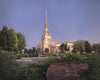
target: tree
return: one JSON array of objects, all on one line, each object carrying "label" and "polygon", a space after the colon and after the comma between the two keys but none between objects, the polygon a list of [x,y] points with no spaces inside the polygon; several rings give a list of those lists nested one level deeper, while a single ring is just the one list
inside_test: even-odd
[{"label": "tree", "polygon": [[38,47],[36,51],[38,55],[39,52],[40,54],[42,50],[39,48]]},{"label": "tree", "polygon": [[26,47],[24,50],[24,54],[27,53],[28,53],[28,49]]},{"label": "tree", "polygon": [[20,51],[24,49],[26,45],[26,41],[24,35],[20,33],[16,33],[17,35],[18,43],[17,41],[18,44],[17,51]]},{"label": "tree", "polygon": [[64,44],[64,43],[60,45],[60,47],[61,53],[65,53],[64,52],[69,50],[69,47],[68,49],[67,44]]},{"label": "tree", "polygon": [[30,54],[32,54],[32,49],[29,49],[28,52]]},{"label": "tree", "polygon": [[2,31],[0,29],[0,48],[2,48]]},{"label": "tree", "polygon": [[72,53],[76,53],[77,52],[75,48],[73,48]]},{"label": "tree", "polygon": [[3,26],[2,30],[0,32],[0,46],[2,49],[3,50],[8,50],[8,27],[7,26]]},{"label": "tree", "polygon": [[83,40],[78,40],[78,42],[77,40],[73,46],[75,52],[80,52],[81,53],[85,52],[85,48],[84,43],[87,41]]},{"label": "tree", "polygon": [[100,43],[96,43],[98,44],[93,44],[92,46],[92,50],[95,51],[95,52],[100,54]]},{"label": "tree", "polygon": [[73,48],[75,52],[80,52],[78,53],[83,54],[85,51],[85,44],[86,40],[78,40],[78,42],[77,40],[73,46]]},{"label": "tree", "polygon": [[36,47],[33,47],[32,53],[34,53],[32,54],[36,53]]},{"label": "tree", "polygon": [[8,33],[8,41],[7,39],[8,43],[8,49],[6,50],[11,51],[15,51],[17,49],[18,45],[17,41],[18,43],[16,32],[15,34],[14,29],[10,28],[9,32]]},{"label": "tree", "polygon": [[85,47],[85,52],[89,54],[90,52],[91,54],[91,44],[87,41],[84,43]]},{"label": "tree", "polygon": [[25,38],[21,33],[17,33],[13,31],[15,30],[11,28],[9,30],[7,26],[3,26],[2,30],[0,30],[0,47],[2,50],[9,51],[18,51],[16,50],[20,51],[25,48],[26,44]]}]

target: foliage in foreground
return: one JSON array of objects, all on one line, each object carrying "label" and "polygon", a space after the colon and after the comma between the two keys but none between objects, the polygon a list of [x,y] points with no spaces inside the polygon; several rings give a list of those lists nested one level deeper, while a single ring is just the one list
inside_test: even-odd
[{"label": "foliage in foreground", "polygon": [[57,62],[62,62],[66,61],[70,63],[70,62],[83,63],[88,63],[90,67],[89,73],[87,75],[88,80],[100,80],[100,55],[94,54],[87,55],[83,55],[69,54],[65,55],[67,56],[62,56],[59,58],[53,58],[49,59],[46,61],[42,61],[38,63],[30,64],[28,65],[28,69],[30,69],[34,71],[34,75],[36,75],[33,77],[38,78],[46,78],[46,74],[47,70],[50,65],[51,64]]},{"label": "foliage in foreground", "polygon": [[34,75],[32,70],[25,68],[22,67],[17,64],[16,60],[16,56],[12,54],[8,53],[4,53],[0,52],[0,80],[33,80],[33,77]]},{"label": "foliage in foreground", "polygon": [[96,54],[92,55],[89,55],[88,57],[84,62],[88,63],[90,68],[89,72],[87,76],[88,80],[100,80],[100,55]]},{"label": "foliage in foreground", "polygon": [[0,80],[16,80],[16,76],[17,77],[19,72],[19,68],[16,62],[15,56],[9,53],[10,54],[6,53],[1,53],[0,51]]},{"label": "foliage in foreground", "polygon": [[70,63],[70,62],[83,63],[88,63],[90,67],[89,73],[87,75],[88,80],[100,80],[100,55],[95,54],[85,55],[68,54],[66,56],[62,56],[54,58],[49,58],[49,59],[45,61],[41,61],[37,63],[34,63],[30,64],[25,68],[23,68],[16,63],[16,60],[14,55],[6,53],[1,53],[0,51],[0,80],[46,80],[46,76],[47,70],[50,65],[51,64],[57,62],[62,62],[66,61]]}]

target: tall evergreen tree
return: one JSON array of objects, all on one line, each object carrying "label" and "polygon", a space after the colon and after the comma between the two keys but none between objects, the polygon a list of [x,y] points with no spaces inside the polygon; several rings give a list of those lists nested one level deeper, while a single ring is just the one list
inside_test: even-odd
[{"label": "tall evergreen tree", "polygon": [[7,26],[3,26],[2,30],[0,32],[0,46],[2,49],[3,50],[8,50],[8,27]]},{"label": "tall evergreen tree", "polygon": [[91,44],[87,41],[84,43],[85,47],[85,52],[89,54],[90,52],[91,54]]},{"label": "tall evergreen tree", "polygon": [[36,52],[36,47],[33,47],[32,52],[34,55]]}]

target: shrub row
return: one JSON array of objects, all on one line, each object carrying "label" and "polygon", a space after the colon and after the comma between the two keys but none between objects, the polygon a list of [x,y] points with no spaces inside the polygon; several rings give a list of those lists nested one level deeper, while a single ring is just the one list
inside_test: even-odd
[{"label": "shrub row", "polygon": [[17,59],[21,59],[21,57],[38,57],[38,54],[31,54],[27,55],[19,55],[15,58]]}]

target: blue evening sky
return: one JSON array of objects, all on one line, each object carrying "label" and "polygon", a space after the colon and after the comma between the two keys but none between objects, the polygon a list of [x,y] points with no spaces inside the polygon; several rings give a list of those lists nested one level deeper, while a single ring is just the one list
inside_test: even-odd
[{"label": "blue evening sky", "polygon": [[89,40],[91,43],[100,42],[100,0],[0,0],[0,28],[5,25],[9,27],[14,28],[16,32],[21,32],[26,38],[27,46],[25,47],[30,48],[40,43],[41,36],[42,36],[45,25],[45,11],[47,10],[48,25],[50,33],[54,41],[61,41],[59,42],[66,41],[71,41],[73,42],[77,40]]}]

